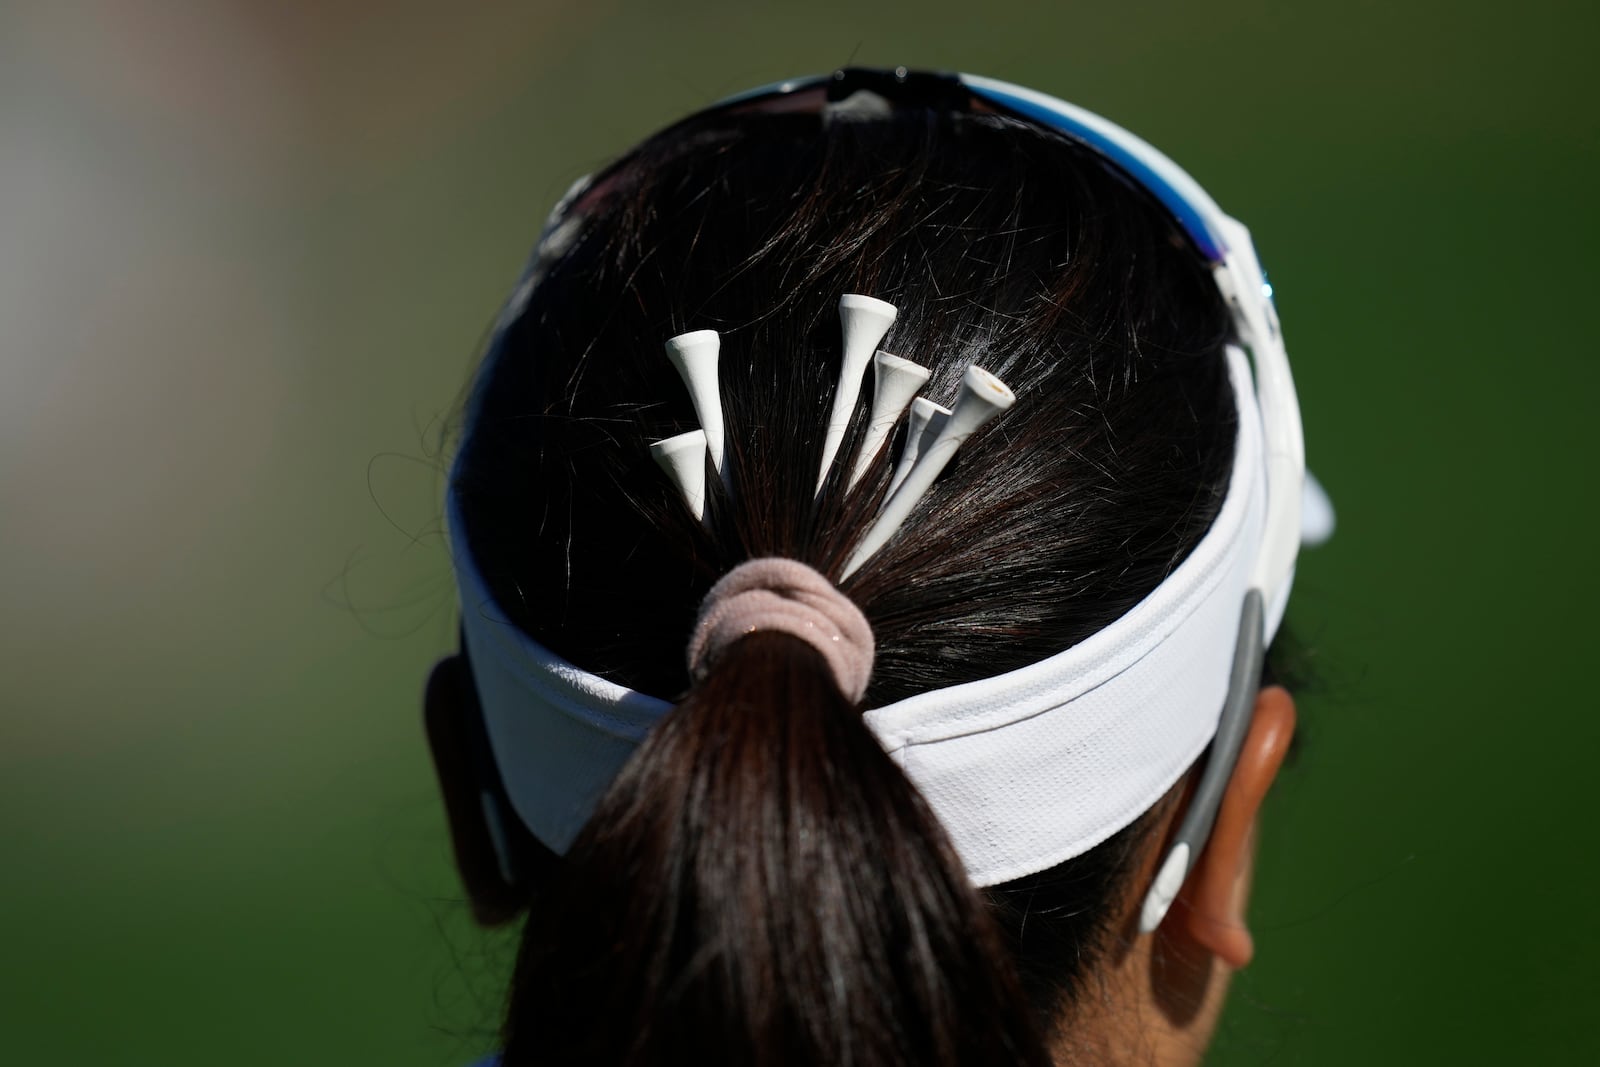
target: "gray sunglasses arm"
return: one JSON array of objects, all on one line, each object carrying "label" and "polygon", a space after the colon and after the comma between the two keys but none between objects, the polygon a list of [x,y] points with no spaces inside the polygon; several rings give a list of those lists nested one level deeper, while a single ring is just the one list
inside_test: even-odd
[{"label": "gray sunglasses arm", "polygon": [[1139,926],[1141,934],[1154,931],[1163,920],[1211,832],[1249,728],[1259,686],[1264,653],[1264,606],[1261,591],[1252,588],[1244,598],[1239,625],[1239,633],[1226,698],[1204,771],[1170,849],[1144,901]]}]

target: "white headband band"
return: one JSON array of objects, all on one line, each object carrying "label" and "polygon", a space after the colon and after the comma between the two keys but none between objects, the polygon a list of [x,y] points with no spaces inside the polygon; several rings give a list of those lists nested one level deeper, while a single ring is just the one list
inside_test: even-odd
[{"label": "white headband band", "polygon": [[[1266,507],[1260,421],[1244,353],[1230,346],[1227,359],[1239,414],[1237,445],[1227,493],[1216,520],[1187,559],[1149,595],[1119,620],[1063,653],[1006,674],[915,696],[866,713],[865,721],[938,813],[975,885],[992,885],[1046,869],[1098,844],[1148,810],[1192,764],[1216,731],[1243,599],[1259,549]],[[610,682],[570,664],[522,632],[499,610],[465,547],[458,502],[451,494],[448,517],[461,593],[464,637],[491,743],[512,805],[537,839],[564,854],[629,755],[671,704]]]},{"label": "white headband band", "polygon": [[1227,358],[1239,415],[1239,431],[1228,491],[1214,523],[1187,558],[1159,586],[1121,618],[1062,653],[1005,674],[919,695],[865,713],[867,723],[937,812],[975,885],[994,885],[1049,868],[1091,849],[1150,809],[1197,759],[1215,732],[1225,695],[1242,606],[1265,523],[1265,487],[1260,424],[1244,354],[1230,346]]}]

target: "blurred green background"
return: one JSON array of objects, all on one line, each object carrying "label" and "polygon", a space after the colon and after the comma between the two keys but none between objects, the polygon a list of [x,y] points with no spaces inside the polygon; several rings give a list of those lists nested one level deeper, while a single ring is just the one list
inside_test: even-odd
[{"label": "blurred green background", "polygon": [[0,1017],[0,1063],[462,1065],[490,1044],[511,941],[474,931],[455,884],[420,728],[418,693],[429,662],[453,645],[453,596],[439,530],[440,432],[543,215],[569,181],[668,121],[737,88],[850,63],[961,68],[1033,85],[1096,109],[1161,145],[1252,227],[1276,287],[1303,398],[1311,460],[1341,509],[1338,539],[1303,559],[1293,617],[1320,679],[1302,698],[1307,744],[1269,807],[1255,909],[1258,961],[1238,980],[1210,1064],[1600,1063],[1592,769],[1599,730],[1591,673],[1596,583],[1592,553],[1597,123],[1593,4],[1157,2],[1026,4],[473,3],[41,1],[0,4]]}]

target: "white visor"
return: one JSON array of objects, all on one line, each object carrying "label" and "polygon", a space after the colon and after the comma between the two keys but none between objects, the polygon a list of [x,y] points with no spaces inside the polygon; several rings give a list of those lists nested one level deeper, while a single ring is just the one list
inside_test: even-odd
[{"label": "white visor", "polygon": [[[1299,410],[1274,307],[1248,233],[1171,161],[1137,137],[1073,105],[1006,83],[962,75],[957,78],[986,97],[1091,145],[1164,200],[1210,262],[1212,275],[1231,310],[1238,344],[1225,349],[1239,424],[1233,464],[1220,513],[1188,558],[1123,617],[1068,650],[1009,673],[918,695],[865,713],[865,722],[939,815],[975,885],[994,885],[1046,870],[1096,846],[1149,810],[1183,775],[1219,731],[1247,597],[1262,603],[1261,626],[1246,618],[1256,652],[1274,637],[1285,610],[1299,544],[1331,535],[1334,516],[1325,494],[1305,476]],[[463,631],[493,752],[512,805],[534,836],[557,853],[565,853],[630,755],[671,704],[617,685],[568,663],[518,629],[494,601],[468,549],[457,498],[451,491],[447,511],[463,612]],[[574,220],[565,216],[588,187],[580,181],[550,217],[532,263],[501,324],[516,318],[546,265],[570,237]],[[823,78],[759,89],[733,102],[815,89]],[[1201,845],[1210,819],[1201,815],[1194,847]],[[1225,777],[1235,753],[1224,753],[1216,770]],[[1182,875],[1190,850],[1181,846],[1177,874]],[[1157,919],[1171,899],[1146,911]]]},{"label": "white visor", "polygon": [[[1266,493],[1260,424],[1247,359],[1231,345],[1226,356],[1240,419],[1233,468],[1220,514],[1187,559],[1130,612],[1069,650],[1013,672],[919,695],[865,713],[865,722],[934,808],[975,885],[993,885],[1047,869],[1095,846],[1148,811],[1196,759],[1215,732],[1226,689],[1239,616],[1263,533]],[[495,603],[465,545],[458,502],[451,493],[448,516],[463,609],[463,632],[489,737],[510,801],[533,835],[558,854],[567,850],[619,770],[671,703],[608,681],[568,663],[521,631]]]}]

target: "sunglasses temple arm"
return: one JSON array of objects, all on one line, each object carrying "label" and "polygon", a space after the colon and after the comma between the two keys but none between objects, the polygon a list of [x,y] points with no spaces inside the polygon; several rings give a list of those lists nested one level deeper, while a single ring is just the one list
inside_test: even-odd
[{"label": "sunglasses temple arm", "polygon": [[1202,777],[1170,849],[1142,905],[1140,933],[1154,932],[1166,915],[1211,832],[1251,723],[1264,657],[1264,605],[1261,591],[1252,588],[1245,597],[1240,617],[1239,632],[1227,695]]}]

